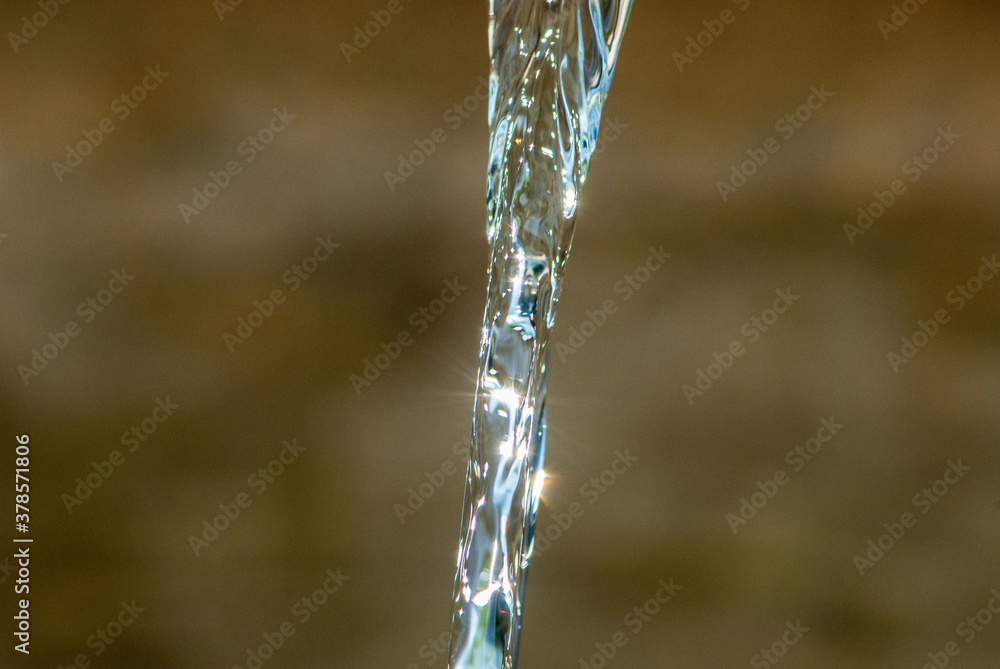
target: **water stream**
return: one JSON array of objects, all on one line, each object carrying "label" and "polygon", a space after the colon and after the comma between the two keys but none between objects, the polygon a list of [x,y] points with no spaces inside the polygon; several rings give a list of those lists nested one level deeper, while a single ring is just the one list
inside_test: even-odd
[{"label": "water stream", "polygon": [[489,121],[491,130],[487,204],[487,232],[492,245],[488,295],[482,337],[469,466],[458,558],[449,660],[449,669],[515,669],[534,523],[544,479],[545,406],[549,335],[574,228],[578,197],[584,183],[632,0],[490,0],[489,40],[491,63]]}]

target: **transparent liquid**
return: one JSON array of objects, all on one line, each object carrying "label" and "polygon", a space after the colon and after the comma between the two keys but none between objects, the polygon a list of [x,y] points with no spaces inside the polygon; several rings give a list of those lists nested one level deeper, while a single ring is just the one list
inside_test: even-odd
[{"label": "transparent liquid", "polygon": [[549,335],[573,232],[578,198],[596,142],[600,119],[632,0],[490,0],[490,159],[488,179],[488,229],[492,253],[458,562],[449,659],[450,669],[515,669],[533,528],[544,478],[545,406]]}]

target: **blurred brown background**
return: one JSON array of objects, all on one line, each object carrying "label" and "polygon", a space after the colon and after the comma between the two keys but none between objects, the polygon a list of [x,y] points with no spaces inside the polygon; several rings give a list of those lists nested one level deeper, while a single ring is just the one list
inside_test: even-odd
[{"label": "blurred brown background", "polygon": [[[247,667],[247,653],[288,620],[295,630],[264,667],[444,667],[444,658],[428,643],[448,629],[465,462],[461,446],[469,430],[489,250],[484,233],[486,107],[455,116],[488,68],[486,2],[410,2],[348,63],[340,46],[387,3],[244,2],[221,15],[213,2],[68,2],[29,39],[0,46],[0,305],[2,480],[12,481],[14,435],[31,436],[31,657],[12,652],[13,576],[0,572],[4,667],[69,667],[81,653],[95,667]],[[533,563],[520,667],[602,667],[595,655],[620,630],[628,640],[606,664],[633,669],[773,666],[758,655],[798,621],[810,629],[779,662],[788,667],[916,668],[954,642],[953,667],[999,667],[1000,620],[969,638],[956,627],[985,607],[1000,580],[998,285],[990,281],[960,310],[946,296],[997,252],[1000,85],[997,4],[983,1],[928,2],[885,40],[877,23],[894,13],[891,2],[660,3],[637,0],[604,117],[623,128],[592,163],[558,320],[561,343],[608,298],[619,308],[567,361],[551,358],[547,491],[538,529],[545,533],[575,503],[584,511]],[[725,203],[715,185],[771,136],[781,148]],[[895,373],[886,355],[942,307],[951,320]],[[735,340],[747,349],[692,406],[681,390]],[[416,340],[358,396],[349,380],[404,330]],[[908,190],[853,244],[843,228],[898,178]],[[736,19],[681,73],[671,56],[728,7]],[[287,299],[234,353],[222,338],[276,289]],[[861,577],[853,559],[907,511],[917,522]],[[788,482],[734,535],[726,518],[781,468]],[[232,159],[241,170],[189,224],[178,209]],[[439,127],[448,139],[391,191],[384,175]],[[844,428],[798,473],[784,459],[832,416]],[[52,167],[105,118],[115,129],[61,181]],[[914,183],[902,168],[950,126],[961,138]],[[834,95],[787,141],[774,126],[824,84]],[[673,256],[627,301],[613,288],[660,246]],[[196,557],[189,538],[237,499],[253,502]],[[637,632],[625,617],[672,577],[683,589]],[[741,329],[787,288],[801,298],[756,340]],[[314,251],[317,237],[340,245],[295,291],[282,275]],[[250,163],[238,147],[285,107],[294,117]],[[970,470],[924,513],[913,498],[958,460]],[[36,376],[18,371],[71,320],[81,329]],[[293,607],[323,585],[327,568],[350,578],[303,622]],[[117,449],[123,462],[69,513],[66,498]],[[95,640],[131,601],[145,610],[98,656]],[[623,448],[639,460],[603,492],[580,488],[609,468]],[[2,32],[20,33],[39,4],[18,0],[0,8]],[[451,464],[458,470],[401,522],[410,492]],[[468,288],[422,331],[420,313],[455,279]],[[120,120],[121,101],[157,64],[168,75]],[[258,476],[292,439],[304,450],[262,489]],[[133,427],[156,430],[130,452],[119,438]],[[122,267],[135,277],[119,294],[100,293]],[[152,419],[158,399],[178,406],[161,424]],[[13,517],[13,484],[4,483],[0,499]],[[99,313],[77,305],[114,297]]]}]

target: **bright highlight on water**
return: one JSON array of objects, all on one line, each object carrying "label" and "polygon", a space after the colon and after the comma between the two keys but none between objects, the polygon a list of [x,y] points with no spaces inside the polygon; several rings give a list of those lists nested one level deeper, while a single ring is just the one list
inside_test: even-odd
[{"label": "bright highlight on water", "polygon": [[533,527],[544,480],[545,406],[549,335],[574,228],[577,203],[597,139],[601,113],[632,4],[631,0],[491,0],[489,38],[491,62],[489,123],[491,128],[487,207],[492,256],[483,332],[455,592],[449,669],[515,669],[528,566],[533,544]]}]

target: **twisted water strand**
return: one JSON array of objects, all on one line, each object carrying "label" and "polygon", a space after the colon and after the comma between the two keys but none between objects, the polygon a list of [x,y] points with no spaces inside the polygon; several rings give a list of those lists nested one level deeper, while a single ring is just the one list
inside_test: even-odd
[{"label": "twisted water strand", "polygon": [[545,404],[549,335],[574,228],[577,201],[597,138],[601,115],[632,0],[491,0],[490,31],[491,70],[489,119],[491,130],[488,188],[488,234],[493,246],[484,324],[456,585],[449,662],[450,669],[515,669],[528,565],[533,543],[533,527],[544,478]]}]

